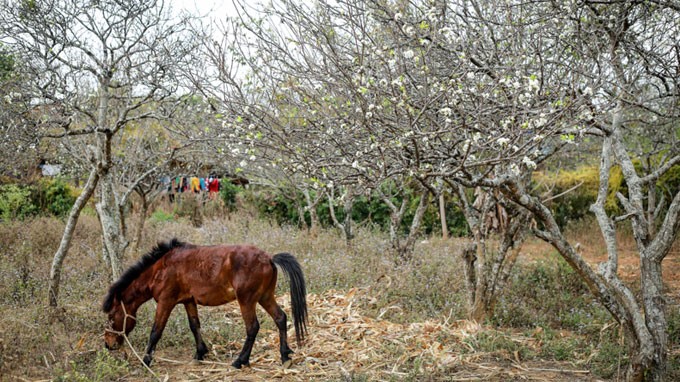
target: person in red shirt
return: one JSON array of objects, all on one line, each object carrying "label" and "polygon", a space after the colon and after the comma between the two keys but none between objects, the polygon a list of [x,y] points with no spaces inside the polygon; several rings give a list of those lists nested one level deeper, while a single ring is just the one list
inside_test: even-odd
[{"label": "person in red shirt", "polygon": [[218,191],[219,193],[219,179],[211,175],[208,179],[208,187],[209,195],[210,199],[215,199],[217,196]]}]

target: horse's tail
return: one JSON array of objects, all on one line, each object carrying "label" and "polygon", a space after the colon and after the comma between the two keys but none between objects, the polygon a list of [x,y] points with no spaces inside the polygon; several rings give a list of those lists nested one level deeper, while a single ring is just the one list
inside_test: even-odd
[{"label": "horse's tail", "polygon": [[272,262],[286,273],[288,277],[290,286],[291,303],[293,319],[298,345],[300,345],[306,334],[307,317],[306,288],[305,282],[302,270],[298,262],[295,257],[288,253],[280,253],[272,256]]}]

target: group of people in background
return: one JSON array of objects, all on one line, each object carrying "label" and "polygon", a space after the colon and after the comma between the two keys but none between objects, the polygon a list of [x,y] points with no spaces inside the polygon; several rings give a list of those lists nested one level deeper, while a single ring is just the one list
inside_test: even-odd
[{"label": "group of people in background", "polygon": [[168,196],[170,202],[175,202],[175,193],[179,194],[187,192],[197,194],[203,194],[207,193],[208,197],[212,200],[216,199],[220,189],[220,179],[212,175],[211,174],[208,178],[192,176],[193,177],[181,176],[177,176],[173,178],[166,177],[162,180],[165,184]]}]

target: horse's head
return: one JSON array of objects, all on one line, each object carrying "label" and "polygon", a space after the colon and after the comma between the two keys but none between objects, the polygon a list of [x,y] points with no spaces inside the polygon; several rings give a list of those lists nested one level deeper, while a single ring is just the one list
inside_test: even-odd
[{"label": "horse's head", "polygon": [[123,334],[127,335],[134,329],[136,322],[135,312],[127,311],[125,304],[121,302],[118,298],[114,298],[111,308],[108,312],[108,323],[104,335],[105,347],[110,350],[116,350],[122,346],[124,339]]}]

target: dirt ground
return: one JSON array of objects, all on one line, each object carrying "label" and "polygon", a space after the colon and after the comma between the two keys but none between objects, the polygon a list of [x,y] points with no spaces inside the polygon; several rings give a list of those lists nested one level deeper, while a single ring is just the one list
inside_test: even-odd
[{"label": "dirt ground", "polygon": [[[620,235],[618,239],[619,260],[619,276],[628,283],[639,283],[639,260],[638,253],[632,238],[628,236]],[[680,300],[680,240],[676,239],[674,246],[662,263],[663,278],[666,291],[671,298]],[[599,235],[585,234],[580,236],[585,241],[572,240],[576,243],[579,243],[578,248],[586,260],[591,264],[595,265],[607,260],[607,255],[604,243]],[[522,253],[526,261],[533,261],[544,258],[546,253],[555,252],[550,245],[538,239],[533,238],[524,244]]]},{"label": "dirt ground", "polygon": [[[461,352],[465,339],[484,329],[476,323],[464,320],[448,321],[446,319],[419,323],[399,324],[363,316],[358,312],[361,306],[370,305],[374,298],[370,289],[351,289],[346,293],[332,290],[322,295],[308,295],[310,317],[309,336],[299,350],[293,343],[295,365],[288,369],[283,369],[279,361],[277,332],[273,330],[261,330],[253,350],[250,367],[238,370],[230,366],[231,360],[236,357],[242,345],[240,341],[220,345],[214,344],[206,361],[192,361],[193,348],[183,349],[182,353],[172,354],[161,349],[157,351],[151,368],[154,375],[140,367],[125,380],[144,381],[156,379],[163,381],[307,381],[311,380],[328,381],[391,381],[414,380],[459,381],[597,381],[586,368],[567,362],[523,362],[516,353],[501,352],[481,354],[477,352]],[[225,315],[228,322],[241,320],[236,304],[230,304],[225,307],[211,309],[209,315]],[[511,339],[531,345],[533,338],[518,336]],[[136,357],[128,347],[126,356],[133,364]],[[279,301],[287,311],[288,296],[283,296]],[[407,369],[417,364],[418,370]]]}]

